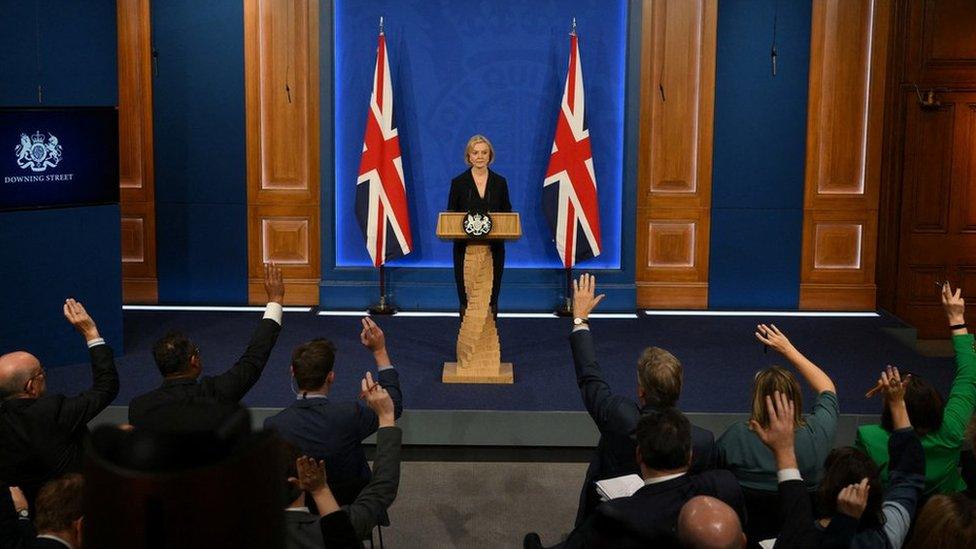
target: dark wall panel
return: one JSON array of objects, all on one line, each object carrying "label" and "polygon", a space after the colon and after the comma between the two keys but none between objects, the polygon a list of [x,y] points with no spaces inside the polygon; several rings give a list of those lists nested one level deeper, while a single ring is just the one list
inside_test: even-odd
[{"label": "dark wall panel", "polygon": [[152,3],[153,45],[158,53],[157,72],[153,79],[155,176],[156,189],[159,297],[160,303],[247,303],[246,198],[244,120],[243,2],[199,2],[192,0],[170,0]]},{"label": "dark wall panel", "polygon": [[[798,305],[801,250],[811,11],[811,1],[780,2],[775,0],[722,0],[718,13],[709,299],[709,307],[753,307],[794,308]],[[771,57],[775,24],[777,72],[773,77]]]}]

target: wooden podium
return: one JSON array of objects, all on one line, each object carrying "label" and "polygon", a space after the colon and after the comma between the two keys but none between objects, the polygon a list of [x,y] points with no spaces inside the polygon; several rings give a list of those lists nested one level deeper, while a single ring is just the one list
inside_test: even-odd
[{"label": "wooden podium", "polygon": [[442,383],[473,383],[512,384],[514,380],[513,363],[502,363],[500,357],[500,345],[494,318],[489,306],[493,280],[493,266],[490,242],[494,240],[514,240],[521,236],[520,219],[518,213],[489,213],[493,227],[484,237],[471,237],[464,231],[463,224],[467,214],[462,212],[440,212],[435,234],[443,240],[467,240],[464,262],[464,281],[468,304],[459,331],[457,342],[457,362],[445,362],[443,368]]}]

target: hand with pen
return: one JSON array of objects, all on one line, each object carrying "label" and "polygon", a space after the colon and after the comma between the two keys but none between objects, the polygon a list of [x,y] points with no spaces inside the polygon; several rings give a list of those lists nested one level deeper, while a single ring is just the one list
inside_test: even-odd
[{"label": "hand with pen", "polygon": [[364,317],[361,321],[363,327],[360,334],[360,338],[362,345],[371,351],[377,366],[381,368],[392,365],[386,347],[384,331],[369,317]]},{"label": "hand with pen", "polygon": [[794,348],[792,344],[786,336],[774,325],[759,324],[755,333],[755,337],[764,344],[764,349],[771,348],[776,351],[785,356]]},{"label": "hand with pen", "polygon": [[367,372],[365,376],[361,381],[361,387],[360,398],[366,401],[367,406],[375,412],[378,418],[378,424],[379,428],[395,426],[395,410],[393,401],[388,392],[378,383],[374,383],[373,378],[371,373]]},{"label": "hand with pen", "polygon": [[904,398],[905,390],[912,374],[906,374],[904,378],[901,377],[897,368],[891,365],[887,365],[885,370],[883,370],[875,386],[865,393],[865,398],[871,398],[883,390],[885,393],[885,398],[886,402],[893,398],[896,398],[904,402]]}]

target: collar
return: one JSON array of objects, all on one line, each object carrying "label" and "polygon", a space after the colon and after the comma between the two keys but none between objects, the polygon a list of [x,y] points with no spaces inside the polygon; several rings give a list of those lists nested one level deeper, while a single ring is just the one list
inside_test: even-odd
[{"label": "collar", "polygon": [[327,399],[329,395],[323,394],[311,394],[304,392],[300,392],[297,396],[297,400],[325,399]]},{"label": "collar", "polygon": [[306,505],[301,507],[290,507],[285,509],[286,512],[299,512],[310,513],[309,509]]},{"label": "collar", "polygon": [[35,536],[38,538],[49,539],[59,542],[70,549],[73,549],[73,546],[65,540],[55,535],[51,534],[43,534]]},{"label": "collar", "polygon": [[663,483],[680,477],[687,474],[687,472],[680,472],[680,473],[650,478],[644,480],[644,486]]}]

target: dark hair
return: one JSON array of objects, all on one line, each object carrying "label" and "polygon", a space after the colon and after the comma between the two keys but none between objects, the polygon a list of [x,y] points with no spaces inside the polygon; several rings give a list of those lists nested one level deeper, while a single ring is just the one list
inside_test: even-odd
[{"label": "dark hair", "polygon": [[648,347],[643,352],[638,361],[638,377],[639,383],[644,392],[645,403],[657,409],[675,406],[681,392],[683,372],[680,361],[671,353],[658,347]]},{"label": "dark hair", "polygon": [[72,528],[72,523],[83,516],[83,508],[84,478],[79,474],[69,474],[50,481],[41,488],[36,499],[36,512],[35,527],[39,534],[50,532],[63,532]]},{"label": "dark hair", "polygon": [[197,348],[183,333],[176,331],[172,331],[155,342],[153,349],[153,355],[156,365],[163,376],[181,373],[189,368],[191,358],[199,353]]},{"label": "dark hair", "polygon": [[691,448],[691,426],[689,420],[677,408],[668,408],[643,415],[638,422],[636,433],[637,443],[640,450],[643,462],[648,468],[656,470],[673,470],[688,466],[690,462]]},{"label": "dark hair", "polygon": [[[940,429],[942,424],[945,405],[942,395],[925,379],[912,373],[908,381],[904,398],[909,419],[915,431],[921,436]],[[881,424],[884,429],[889,432],[894,430],[890,409],[886,405],[882,412]]]},{"label": "dark hair", "polygon": [[333,370],[335,358],[336,348],[332,342],[324,338],[316,338],[301,345],[293,351],[291,363],[293,374],[299,389],[306,391],[317,390],[324,384],[329,373]]},{"label": "dark hair", "polygon": [[284,486],[285,501],[282,506],[288,505],[297,499],[303,492],[299,487],[287,480],[289,478],[298,478],[296,460],[303,455],[300,449],[293,444],[280,438],[280,450],[283,457],[283,462],[282,479]]},{"label": "dark hair", "polygon": [[837,513],[837,496],[848,485],[860,483],[864,478],[869,478],[869,493],[867,505],[860,519],[861,528],[872,528],[884,524],[882,509],[884,489],[881,483],[879,467],[862,451],[853,447],[835,448],[829,453],[824,463],[824,475],[820,482],[818,494],[821,516],[830,517]]}]

